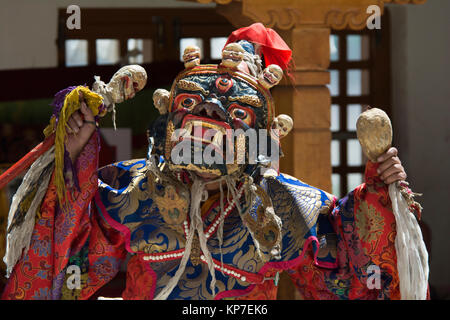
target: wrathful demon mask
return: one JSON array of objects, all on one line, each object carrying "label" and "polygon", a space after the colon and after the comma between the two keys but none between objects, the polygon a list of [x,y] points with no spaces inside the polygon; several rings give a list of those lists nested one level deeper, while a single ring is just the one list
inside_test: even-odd
[{"label": "wrathful demon mask", "polygon": [[[165,155],[172,167],[182,168],[219,175],[226,175],[236,172],[239,168],[238,164],[256,164],[258,160],[255,151],[250,155],[250,143],[259,144],[259,139],[267,139],[267,135],[259,135],[262,129],[267,129],[267,122],[272,118],[273,110],[273,102],[270,96],[252,79],[239,72],[210,65],[200,65],[182,74],[175,82],[169,103],[169,113],[165,146]],[[250,140],[250,129],[254,129]],[[185,155],[187,149],[191,154]]]},{"label": "wrathful demon mask", "polygon": [[[260,164],[266,165],[279,156],[278,139],[285,136],[292,127],[292,121],[283,121],[289,116],[283,115],[274,118],[274,102],[269,90],[279,83],[283,75],[282,67],[272,64],[264,68],[264,64],[255,52],[259,45],[243,40],[225,45],[222,54],[222,62],[218,65],[200,65],[199,49],[192,47],[186,48],[184,56],[186,69],[179,74],[173,84],[170,92],[162,89],[156,90],[153,97],[155,105],[161,114],[160,118],[154,123],[150,133],[153,139],[156,152],[164,158],[171,169],[176,171],[184,169],[201,174],[226,175],[233,174],[250,173]],[[275,135],[272,129],[283,130]],[[282,128],[279,123],[285,124]]]}]

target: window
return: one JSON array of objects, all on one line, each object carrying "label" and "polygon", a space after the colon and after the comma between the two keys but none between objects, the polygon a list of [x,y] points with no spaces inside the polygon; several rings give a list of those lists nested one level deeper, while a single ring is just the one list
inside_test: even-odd
[{"label": "window", "polygon": [[227,37],[215,37],[210,39],[210,45],[211,51],[210,55],[211,59],[216,60],[221,60],[222,58],[222,50],[224,47],[226,43],[227,39]]},{"label": "window", "polygon": [[74,39],[72,40],[65,40],[65,56],[66,66],[69,67],[85,66],[88,65],[88,40],[83,40]]},{"label": "window", "polygon": [[151,63],[153,60],[153,41],[150,39],[127,39],[127,53],[128,63],[132,64],[136,64]]},{"label": "window", "polygon": [[330,129],[332,132],[336,132],[340,130],[340,109],[338,105],[333,104],[331,107],[331,125]]},{"label": "window", "polygon": [[96,39],[96,65],[111,65],[119,63],[120,59],[120,44],[119,40],[113,39]]},{"label": "window", "polygon": [[[331,152],[331,162],[333,170],[332,181],[332,191],[337,196],[342,196],[358,185],[362,183],[362,173],[364,169],[363,155],[359,142],[356,137],[356,121],[362,110],[361,106],[369,92],[369,71],[362,66],[363,57],[368,58],[368,41],[362,41],[362,36],[358,34],[349,34],[343,35],[331,34],[330,39],[331,48],[330,53],[331,64],[329,89],[332,97],[331,116],[331,129],[332,133]],[[349,103],[351,101],[360,103]],[[340,57],[344,57],[343,62]],[[347,64],[352,61],[352,65]]]},{"label": "window", "polygon": [[366,105],[383,109],[390,117],[389,67],[389,26],[388,15],[384,15],[383,26],[382,30],[364,30],[360,32],[350,31],[332,31],[330,38],[330,82],[328,86],[332,100],[331,111],[331,121],[330,130],[332,134],[331,151],[332,179],[332,193],[340,198],[363,182],[366,159],[361,149],[356,133],[356,121]]},{"label": "window", "polygon": [[200,47],[202,54],[202,63],[216,63],[221,57],[221,51],[228,35],[236,29],[226,19],[211,8],[181,8],[84,8],[82,12],[82,29],[67,30],[66,24],[67,14],[65,9],[59,9],[58,42],[58,63],[60,67],[64,66],[97,68],[99,66],[107,73],[118,65],[133,64],[153,64],[152,69],[160,76],[151,78],[152,84],[156,85],[155,81],[165,84],[171,83],[173,79],[183,66],[182,62],[182,55],[186,46],[193,45]]},{"label": "window", "polygon": [[338,61],[339,59],[339,41],[338,43],[339,38],[337,35],[331,34],[330,37],[330,61]]},{"label": "window", "polygon": [[339,94],[339,71],[335,70],[330,70],[330,77],[331,79],[329,87],[331,96],[338,96]]}]

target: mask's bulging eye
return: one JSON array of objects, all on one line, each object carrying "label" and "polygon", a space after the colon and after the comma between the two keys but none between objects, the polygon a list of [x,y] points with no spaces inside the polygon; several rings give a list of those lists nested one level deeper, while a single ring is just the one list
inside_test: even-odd
[{"label": "mask's bulging eye", "polygon": [[235,109],[233,112],[234,116],[241,119],[245,119],[247,116],[247,112],[245,110],[239,109]]},{"label": "mask's bulging eye", "polygon": [[201,102],[201,97],[197,95],[189,94],[179,94],[175,99],[175,107],[176,109],[183,108],[191,110],[194,106]]},{"label": "mask's bulging eye", "polygon": [[186,108],[190,108],[195,104],[195,100],[191,98],[185,98],[181,103],[182,106]]},{"label": "mask's bulging eye", "polygon": [[239,119],[246,123],[247,125],[252,126],[253,126],[254,122],[254,115],[252,111],[248,108],[240,106],[236,104],[233,104],[229,109],[229,113],[232,118]]}]

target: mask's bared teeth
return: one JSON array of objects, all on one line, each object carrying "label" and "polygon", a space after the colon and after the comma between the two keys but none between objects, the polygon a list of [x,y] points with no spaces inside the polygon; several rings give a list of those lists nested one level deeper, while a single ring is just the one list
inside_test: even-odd
[{"label": "mask's bared teeth", "polygon": [[221,133],[223,132],[218,131],[214,136],[212,139],[212,143],[219,147],[219,149],[222,145],[223,141],[223,136],[225,136]]},{"label": "mask's bared teeth", "polygon": [[192,133],[193,126],[191,122],[188,122],[184,127],[184,128],[186,131],[188,136],[190,136]]}]

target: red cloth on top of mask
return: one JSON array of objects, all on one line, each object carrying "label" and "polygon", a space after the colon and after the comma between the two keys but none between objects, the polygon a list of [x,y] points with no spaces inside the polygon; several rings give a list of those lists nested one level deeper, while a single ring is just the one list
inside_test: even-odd
[{"label": "red cloth on top of mask", "polygon": [[261,45],[266,66],[273,64],[277,64],[285,71],[288,69],[292,54],[292,51],[280,36],[279,36],[277,32],[270,28],[266,28],[262,23],[255,23],[250,26],[238,29],[231,33],[227,40],[225,46],[230,43],[237,42],[241,40],[246,40],[253,43]]}]

